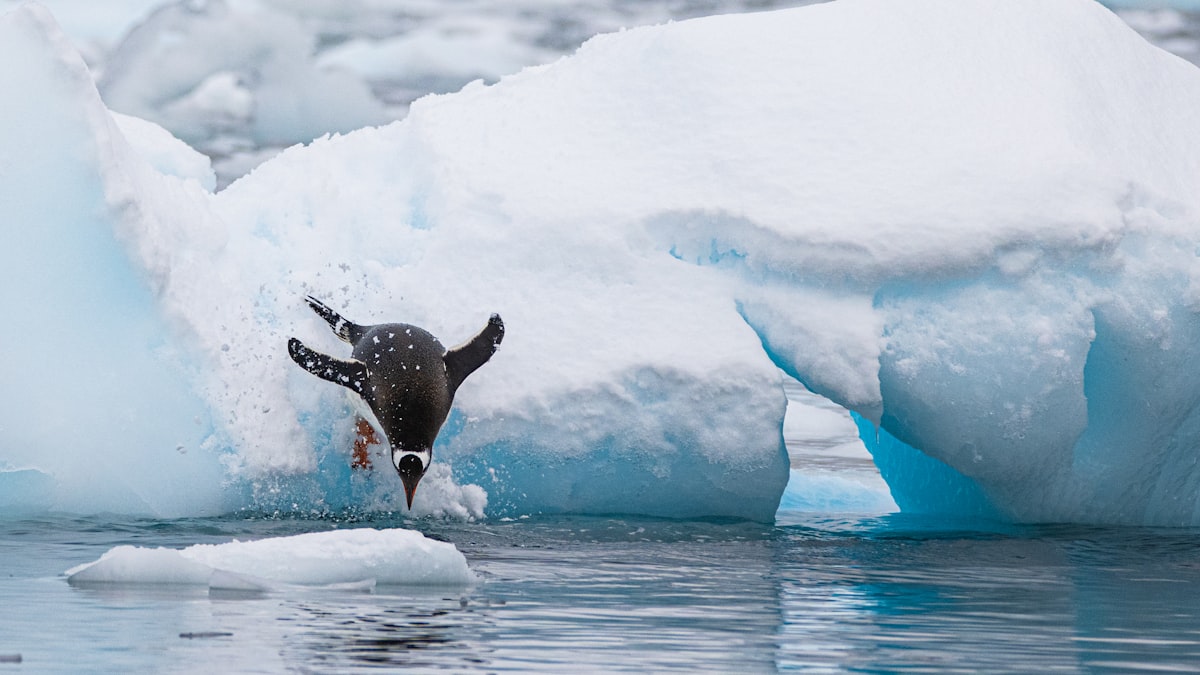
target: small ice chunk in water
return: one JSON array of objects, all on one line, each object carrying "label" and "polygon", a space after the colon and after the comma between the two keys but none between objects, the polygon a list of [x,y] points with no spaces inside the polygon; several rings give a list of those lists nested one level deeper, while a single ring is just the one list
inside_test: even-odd
[{"label": "small ice chunk in water", "polygon": [[99,558],[66,571],[68,582],[74,585],[107,584],[142,584],[179,585],[242,590],[269,590],[288,585],[335,587],[340,589],[369,590],[376,585],[468,585],[474,578],[463,555],[451,544],[432,540],[415,531],[399,529],[382,530],[362,528],[220,544],[200,544],[181,549],[117,546]]}]

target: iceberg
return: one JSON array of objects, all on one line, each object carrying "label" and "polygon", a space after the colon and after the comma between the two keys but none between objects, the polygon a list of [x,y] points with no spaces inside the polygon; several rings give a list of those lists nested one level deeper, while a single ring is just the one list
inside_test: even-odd
[{"label": "iceberg", "polygon": [[199,586],[222,590],[274,590],[297,586],[371,589],[378,585],[467,586],[475,580],[463,556],[452,544],[429,539],[412,530],[359,528],[216,544],[198,544],[181,549],[116,546],[96,560],[65,571],[69,584],[81,586],[105,584]]},{"label": "iceberg", "polygon": [[[749,12],[812,4],[826,0],[728,0],[722,3],[630,2],[599,0],[548,3],[535,0],[467,0],[451,3],[414,3],[409,0],[355,0],[332,5],[271,0],[113,0],[101,6],[76,0],[44,0],[89,63],[106,103],[115,110],[155,121],[211,157],[222,187],[292,143],[306,143],[323,134],[403,118],[413,100],[429,93],[449,93],[478,78],[491,83],[524,67],[547,63],[569,53],[594,34],[716,13]],[[1103,2],[1152,42],[1195,63],[1200,60],[1196,35],[1198,0],[1110,0]],[[23,0],[0,0],[0,11],[20,5]]]},{"label": "iceberg", "polygon": [[[0,205],[9,229],[42,207],[20,207],[35,197],[65,213],[45,217],[58,228],[88,221],[97,276],[130,280],[80,301],[73,285],[36,276],[61,260],[55,239],[18,229],[35,244],[10,255],[21,308],[49,327],[67,325],[47,308],[71,309],[71,325],[126,326],[105,309],[119,303],[153,323],[160,350],[132,341],[109,344],[133,373],[162,374],[145,363],[178,362],[186,378],[171,381],[186,404],[149,396],[182,420],[150,427],[194,430],[184,459],[203,462],[208,474],[111,453],[110,473],[147,482],[177,478],[239,506],[308,509],[361,504],[395,507],[389,476],[357,477],[345,465],[354,417],[342,393],[318,386],[286,360],[288,335],[325,336],[330,354],[339,349],[301,302],[311,292],[360,323],[401,320],[424,326],[449,345],[467,337],[492,311],[503,315],[509,332],[497,356],[463,387],[434,453],[448,475],[417,511],[497,515],[567,512],[772,519],[790,475],[782,430],[786,402],[778,369],[855,414],[862,436],[901,510],[1015,520],[1193,525],[1200,521],[1200,390],[1189,370],[1200,330],[1200,113],[1200,71],[1149,44],[1104,7],[1088,0],[841,0],[793,10],[706,18],[597,36],[567,59],[415,102],[404,120],[288,149],[219,193],[207,190],[203,172],[145,133],[140,147],[125,141],[44,11],[24,7],[0,18],[6,58],[0,91],[13,92],[37,68],[44,103],[33,128],[45,147],[23,147],[31,133],[6,110],[0,146],[22,148]],[[66,479],[73,460],[97,455],[91,439],[62,448],[39,431],[74,367],[48,357],[63,350],[14,331],[33,369],[4,398],[30,412],[6,419],[0,467]],[[91,418],[86,427],[147,448],[153,431]],[[148,395],[144,385],[102,392],[104,414]],[[820,501],[875,508],[854,492]],[[92,157],[61,156],[74,147],[92,148]]]},{"label": "iceberg", "polygon": [[157,8],[130,30],[107,56],[97,84],[106,102],[116,110],[161,123],[187,142],[212,146],[226,137],[247,135],[261,144],[284,144],[303,141],[331,131],[345,131],[393,119],[363,80],[331,67],[317,67],[311,58],[319,35],[306,26],[302,17],[274,7],[272,3],[230,3],[218,0],[208,3],[169,3]]},{"label": "iceberg", "polygon": [[[128,161],[134,151],[100,100],[83,63],[44,11],[30,7],[0,16],[0,170],[0,214],[4,234],[0,254],[0,301],[5,317],[2,345],[5,354],[0,399],[0,474],[5,490],[5,510],[25,511],[24,505],[83,512],[115,511],[168,517],[223,512],[230,507],[221,488],[224,472],[214,454],[204,448],[213,431],[212,416],[188,374],[195,361],[175,336],[145,281],[145,272],[129,256],[117,214],[138,209],[135,192],[153,189],[157,171]],[[138,124],[146,148],[162,143]],[[197,182],[175,185],[201,192]]]}]

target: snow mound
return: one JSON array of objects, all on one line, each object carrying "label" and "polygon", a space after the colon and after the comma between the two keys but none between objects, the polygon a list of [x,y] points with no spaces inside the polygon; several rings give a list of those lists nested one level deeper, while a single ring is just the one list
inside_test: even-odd
[{"label": "snow mound", "polygon": [[122,135],[134,150],[160,173],[185,179],[194,179],[207,190],[214,191],[216,184],[216,177],[209,158],[193,149],[172,135],[166,129],[146,120],[113,112],[112,117]]},{"label": "snow mound", "polygon": [[370,588],[377,585],[465,586],[475,580],[462,554],[452,544],[430,540],[418,532],[400,529],[381,530],[362,528],[221,544],[200,544],[181,549],[117,546],[96,560],[65,571],[68,582],[74,585],[115,584],[195,585],[234,590],[269,590],[286,585]]}]

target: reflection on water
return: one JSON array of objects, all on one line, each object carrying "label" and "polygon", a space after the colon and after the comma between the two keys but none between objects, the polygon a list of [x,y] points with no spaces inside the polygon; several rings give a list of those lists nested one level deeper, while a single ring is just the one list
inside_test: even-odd
[{"label": "reflection on water", "polygon": [[460,607],[418,604],[415,608],[406,598],[392,598],[402,603],[395,607],[375,601],[370,603],[298,603],[293,607],[295,614],[283,620],[294,622],[293,629],[305,636],[304,640],[285,649],[285,661],[340,668],[353,664],[430,667],[446,661],[482,664],[482,660],[463,654],[452,654],[460,640],[464,622],[461,617],[452,614],[459,612]]},{"label": "reflection on water", "polygon": [[574,670],[756,672],[792,670],[1079,672],[1192,669],[1200,660],[1200,541],[1195,531],[1011,526],[936,521],[896,515],[868,518],[792,514],[777,526],[603,518],[552,518],[477,524],[419,523],[428,532],[456,542],[482,580],[473,588],[454,591],[382,587],[368,591],[322,590],[234,594],[175,588],[71,588],[57,573],[121,543],[177,545],[302,532],[337,522],[220,520],[113,524],[73,520],[0,525],[0,607],[0,654],[23,660],[0,662],[0,672],[197,672],[348,672],[382,667],[467,672]]},{"label": "reflection on water", "polygon": [[[88,672],[350,672],[377,668],[484,672],[645,671],[776,672],[783,670],[848,671],[1072,672],[1189,671],[1200,661],[1200,541],[1197,531],[1014,526],[974,520],[952,521],[894,514],[842,515],[807,511],[781,512],[774,526],[747,523],[568,517],[538,518],[465,524],[361,515],[344,520],[223,518],[168,522],[52,519],[0,524],[0,652],[0,671]],[[69,587],[58,573],[120,544],[179,547],[364,525],[417,527],[431,537],[456,543],[481,581],[460,591],[390,587],[245,593],[169,587]],[[788,390],[793,403],[786,426],[794,466],[813,475],[853,476],[874,471],[842,412],[800,390]]]}]

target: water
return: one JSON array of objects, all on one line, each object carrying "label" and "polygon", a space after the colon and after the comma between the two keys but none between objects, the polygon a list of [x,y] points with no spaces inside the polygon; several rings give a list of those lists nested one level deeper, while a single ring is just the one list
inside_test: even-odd
[{"label": "water", "polygon": [[[851,515],[809,506],[780,512],[774,525],[739,522],[673,521],[623,517],[535,517],[472,523],[377,514],[309,518],[252,514],[172,521],[62,516],[0,522],[0,672],[349,672],[399,667],[456,672],[848,672],[1194,672],[1200,663],[1200,530],[1011,526],[983,521],[955,522],[890,513],[875,506]],[[480,582],[466,589],[378,587],[373,591],[298,589],[241,594],[186,587],[120,586],[72,587],[61,573],[123,544],[175,547],[365,526],[415,528],[434,538],[452,542],[464,553]],[[813,486],[825,474],[884,490],[844,411],[792,384],[785,432],[794,468]]]},{"label": "water", "polygon": [[[1196,531],[1062,527],[1027,528],[930,521],[895,515],[874,518],[782,513],[778,524],[679,522],[621,518],[539,518],[487,523],[409,522],[390,516],[363,521],[233,518],[172,521],[53,518],[0,524],[0,672],[350,672],[392,665],[458,672],[539,671],[656,671],[767,672],[790,670],[891,672],[933,670],[1010,672],[1193,671],[1200,662],[1200,537]],[[74,588],[60,573],[119,544],[177,547],[354,526],[412,526],[458,545],[482,580],[469,590],[378,588],[373,593],[322,590],[245,594],[165,587]]]}]

